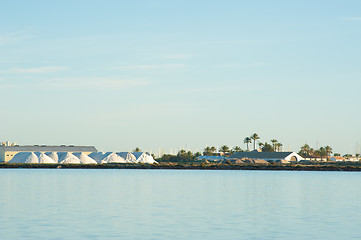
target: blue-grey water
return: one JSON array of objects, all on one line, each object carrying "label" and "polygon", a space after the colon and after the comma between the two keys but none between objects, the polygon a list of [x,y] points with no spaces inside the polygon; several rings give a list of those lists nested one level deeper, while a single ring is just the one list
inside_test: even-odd
[{"label": "blue-grey water", "polygon": [[361,173],[327,172],[246,171],[164,170],[107,170],[103,169],[91,170],[1,169],[0,174],[0,239],[160,239],[310,239],[361,239]]}]

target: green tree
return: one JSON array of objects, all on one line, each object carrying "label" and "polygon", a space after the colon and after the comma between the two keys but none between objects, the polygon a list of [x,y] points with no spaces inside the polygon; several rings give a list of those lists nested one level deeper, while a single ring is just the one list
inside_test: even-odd
[{"label": "green tree", "polygon": [[265,142],[262,148],[262,151],[265,152],[273,152],[274,150],[274,149],[271,144],[270,144],[266,142]]},{"label": "green tree", "polygon": [[310,157],[311,155],[311,149],[309,145],[307,144],[303,144],[305,145],[301,146],[299,154],[304,157]]},{"label": "green tree", "polygon": [[217,150],[216,147],[212,146],[210,149],[212,154],[213,156]]},{"label": "green tree", "polygon": [[210,147],[207,146],[204,150],[203,155],[208,156],[210,156],[212,152]]},{"label": "green tree", "polygon": [[132,151],[135,152],[141,152],[141,149],[137,147]]},{"label": "green tree", "polygon": [[254,141],[254,151],[256,148],[256,142],[259,138],[260,140],[260,138],[257,133],[255,133],[251,135],[253,136],[249,137]]},{"label": "green tree", "polygon": [[273,149],[276,150],[276,143],[279,141],[275,139],[271,139],[270,141],[271,141]]},{"label": "green tree", "polygon": [[331,147],[327,145],[327,146],[324,147],[324,151],[326,155],[327,159],[327,162],[329,160],[329,156],[330,156],[332,152],[332,148]]},{"label": "green tree", "polygon": [[234,146],[232,150],[232,152],[242,152],[243,150],[238,146]]},{"label": "green tree", "polygon": [[278,152],[282,151],[283,144],[278,142],[275,144],[275,151],[279,151]]},{"label": "green tree", "polygon": [[223,157],[224,155],[225,157],[230,150],[228,146],[226,145],[224,145],[218,150],[223,153]]},{"label": "green tree", "polygon": [[249,150],[249,146],[248,143],[249,145],[252,141],[253,140],[249,137],[246,137],[244,140],[244,142],[247,146],[247,153]]}]

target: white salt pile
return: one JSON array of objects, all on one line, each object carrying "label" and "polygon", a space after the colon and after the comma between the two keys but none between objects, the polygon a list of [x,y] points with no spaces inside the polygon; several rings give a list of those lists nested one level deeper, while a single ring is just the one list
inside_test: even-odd
[{"label": "white salt pile", "polygon": [[39,152],[34,153],[36,154],[38,158],[38,162],[41,163],[57,163],[56,161],[47,155],[43,153]]},{"label": "white salt pile", "polygon": [[81,164],[81,162],[79,158],[75,156],[71,153],[67,152],[61,152],[63,153],[58,153],[59,159],[59,163],[64,164]]},{"label": "white salt pile", "polygon": [[114,152],[104,158],[101,162],[102,163],[126,163],[125,159],[120,156]]},{"label": "white salt pile", "polygon": [[17,153],[9,162],[10,163],[39,163],[39,160],[36,154],[32,152],[19,152],[21,153]]},{"label": "white salt pile", "polygon": [[124,158],[127,163],[135,163],[136,161],[136,157],[130,152],[117,152],[117,153],[120,157]]},{"label": "white salt pile", "polygon": [[136,162],[139,163],[145,163],[152,164],[157,163],[152,156],[143,152],[134,152],[132,153],[136,158]]},{"label": "white salt pile", "polygon": [[81,163],[84,164],[97,164],[97,161],[96,161],[92,158],[85,154],[81,152],[82,153],[73,153],[74,156],[78,157]]},{"label": "white salt pile", "polygon": [[59,158],[56,152],[46,152],[45,154],[51,158],[57,163],[58,163]]}]

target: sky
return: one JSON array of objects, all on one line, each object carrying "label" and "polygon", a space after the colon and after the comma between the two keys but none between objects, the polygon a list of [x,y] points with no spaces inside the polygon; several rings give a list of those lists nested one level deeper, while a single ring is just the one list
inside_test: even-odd
[{"label": "sky", "polygon": [[258,132],[261,143],[276,139],[284,145],[284,150],[298,151],[301,145],[307,143],[316,149],[329,144],[336,153],[361,153],[361,93],[361,1],[309,0],[254,0],[250,1],[234,0],[134,0],[130,1],[112,0],[12,1],[0,0],[0,97],[2,109],[0,124],[0,140],[16,142],[20,144],[53,144],[94,145],[101,151],[130,151],[136,147],[153,152],[174,152],[180,149],[200,151],[206,146],[239,146],[245,150],[244,138]]}]

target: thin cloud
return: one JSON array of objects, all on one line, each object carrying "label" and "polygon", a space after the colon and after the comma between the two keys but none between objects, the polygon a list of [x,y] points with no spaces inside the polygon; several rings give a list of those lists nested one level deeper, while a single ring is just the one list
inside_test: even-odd
[{"label": "thin cloud", "polygon": [[45,67],[27,68],[12,68],[6,71],[0,71],[3,73],[8,73],[25,74],[38,74],[51,73],[68,70],[69,69],[68,67],[60,66],[43,66]]},{"label": "thin cloud", "polygon": [[55,78],[44,82],[48,87],[61,88],[88,88],[101,89],[99,88],[106,89],[120,89],[134,87],[147,86],[151,84],[150,81],[143,79],[130,79],[114,78],[110,78],[93,77],[89,78]]},{"label": "thin cloud", "polygon": [[238,63],[222,64],[216,65],[216,67],[223,68],[242,68],[257,67],[261,67],[267,65],[264,63],[260,62],[257,62],[253,63]]},{"label": "thin cloud", "polygon": [[185,64],[155,64],[153,65],[135,65],[121,66],[116,68],[116,69],[125,70],[165,70],[176,69],[180,69],[185,67]]},{"label": "thin cloud", "polygon": [[165,55],[164,58],[167,59],[188,59],[194,56],[190,54],[168,54],[170,55]]},{"label": "thin cloud", "polygon": [[0,35],[0,47],[6,45],[13,44],[22,41],[22,40],[31,38],[32,36],[29,35],[27,30],[22,30],[24,31],[21,31]]},{"label": "thin cloud", "polygon": [[146,79],[132,79],[112,78],[90,77],[88,78],[82,77],[80,78],[53,78],[44,80],[40,80],[17,83],[14,81],[8,82],[6,81],[0,82],[0,88],[25,88],[32,89],[30,88],[41,89],[47,89],[45,90],[54,89],[105,89],[116,90],[134,87],[143,87],[147,86],[152,83]]},{"label": "thin cloud", "polygon": [[343,17],[339,18],[339,20],[352,21],[361,21],[361,17]]}]

